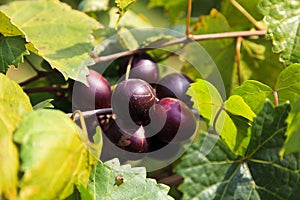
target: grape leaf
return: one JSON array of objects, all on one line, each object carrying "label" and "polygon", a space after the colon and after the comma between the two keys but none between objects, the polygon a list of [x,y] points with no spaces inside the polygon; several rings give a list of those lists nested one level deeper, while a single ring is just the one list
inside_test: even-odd
[{"label": "grape leaf", "polygon": [[90,156],[82,141],[79,139],[79,135],[82,135],[81,130],[65,113],[57,110],[40,109],[25,116],[23,121],[15,133],[14,139],[20,146],[21,170],[24,174],[21,179],[20,188],[20,199],[45,199],[64,198],[70,195],[73,190],[74,184],[80,184],[87,185],[88,180],[92,164],[96,164],[94,158]]},{"label": "grape leaf", "polygon": [[262,14],[265,15],[264,20],[268,24],[268,28],[266,36],[273,41],[274,50],[277,54],[281,52],[281,60],[284,61],[287,66],[293,63],[300,63],[300,42],[299,38],[300,24],[300,2],[298,1],[285,0],[281,1],[275,0],[262,0],[259,5],[259,9]]},{"label": "grape leaf", "polygon": [[19,28],[24,33],[26,40],[30,42],[27,48],[42,57],[54,68],[56,68],[63,74],[65,78],[69,77],[82,82],[86,82],[86,76],[88,73],[87,65],[91,60],[89,54],[92,50],[92,30],[100,28],[100,24],[98,22],[79,11],[73,10],[67,4],[56,1],[37,0],[39,1],[16,1],[0,7],[1,11],[11,18],[11,22]]},{"label": "grape leaf", "polygon": [[268,97],[271,101],[273,98],[272,94],[273,90],[270,87],[258,81],[254,80],[247,80],[249,81],[245,81],[242,85],[238,87],[234,90],[233,94],[241,96],[244,100],[255,113],[258,114],[262,108],[264,103]]},{"label": "grape leaf", "polygon": [[299,124],[300,118],[300,100],[297,101],[297,102],[293,104],[293,107],[286,121],[288,125],[287,128],[287,130],[285,134],[287,138],[286,137],[285,143],[281,150],[280,151],[280,155],[282,158],[284,154],[288,154],[296,152],[300,152],[299,142],[300,138],[300,128]]},{"label": "grape leaf", "polygon": [[194,103],[194,108],[198,109],[200,114],[209,121],[209,127],[214,130],[211,131],[220,135],[221,137],[233,152],[238,155],[244,155],[246,149],[249,142],[250,136],[247,131],[247,125],[249,129],[251,123],[256,115],[240,96],[234,95],[224,102],[221,97],[216,88],[210,83],[204,80],[199,79],[194,83],[192,83],[187,93],[187,94],[191,96],[191,99]]},{"label": "grape leaf", "polygon": [[216,144],[210,153],[206,154],[198,150],[204,145],[204,140],[211,141],[218,139],[213,135],[204,133],[200,135],[200,139],[197,143],[193,143],[175,170],[178,174],[184,177],[184,181],[179,188],[183,193],[183,199],[274,199],[297,199],[300,188],[299,174],[300,154],[291,154],[280,160],[278,153],[280,147],[284,142],[284,134],[286,126],[285,121],[290,108],[288,104],[282,105],[275,108],[267,100],[262,110],[254,121],[252,129],[252,137],[245,157],[238,157],[231,153],[228,147],[220,139]]},{"label": "grape leaf", "polygon": [[280,73],[277,79],[277,83],[276,84],[275,89],[278,93],[279,101],[279,103],[283,103],[287,101],[290,101],[292,105],[300,98],[300,64],[292,64],[287,68]]},{"label": "grape leaf", "polygon": [[12,24],[11,20],[1,11],[0,12],[0,25],[1,23],[0,29],[0,33],[5,36],[24,36],[24,35],[16,26]]},{"label": "grape leaf", "polygon": [[89,184],[89,188],[93,191],[95,200],[106,199],[104,200],[125,199],[154,199],[152,200],[161,199],[174,199],[167,195],[169,188],[168,186],[161,184],[157,184],[155,180],[153,179],[146,178],[146,168],[133,168],[129,165],[120,165],[119,161],[118,159],[114,159],[105,163],[99,162],[95,169],[93,170],[91,175]]},{"label": "grape leaf", "polygon": [[26,42],[25,39],[20,36],[17,36],[5,37],[0,34],[0,72],[5,73],[8,69],[12,65],[16,67],[21,63],[24,61],[23,56],[28,55],[29,55],[29,51],[27,50],[25,46]]},{"label": "grape leaf", "polygon": [[116,30],[121,19],[124,15],[136,1],[137,0],[115,0],[115,4],[116,4],[118,8],[118,12],[119,16],[115,25]]},{"label": "grape leaf", "polygon": [[1,145],[0,158],[0,198],[9,199],[16,199],[18,182],[18,172],[19,166],[18,151],[13,141],[13,133],[22,121],[22,117],[27,113],[31,112],[32,108],[28,97],[23,91],[21,87],[15,82],[11,80],[6,76],[0,73],[0,140],[0,147]]}]

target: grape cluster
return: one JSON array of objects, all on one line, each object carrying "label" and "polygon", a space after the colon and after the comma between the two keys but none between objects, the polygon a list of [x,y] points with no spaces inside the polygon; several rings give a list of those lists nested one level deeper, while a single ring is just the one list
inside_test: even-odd
[{"label": "grape cluster", "polygon": [[[105,78],[100,74],[92,70],[87,78],[89,87],[80,84],[80,91],[83,97],[90,97],[85,93],[95,94],[95,108],[103,108],[111,106],[114,116],[105,121],[99,115],[99,123],[103,132],[112,143],[127,151],[138,153],[152,152],[162,148],[170,143],[174,144],[188,140],[194,134],[196,127],[196,120],[193,113],[190,108],[192,104],[189,97],[185,94],[192,80],[183,75],[178,73],[174,73],[167,75],[158,82],[158,66],[148,54],[144,53],[135,55],[131,58],[122,58],[119,71],[121,77],[127,70],[128,64],[131,64],[129,75],[129,79],[120,81],[112,92],[110,86]],[[81,100],[74,105],[81,105]],[[83,93],[81,90],[89,91]]]}]

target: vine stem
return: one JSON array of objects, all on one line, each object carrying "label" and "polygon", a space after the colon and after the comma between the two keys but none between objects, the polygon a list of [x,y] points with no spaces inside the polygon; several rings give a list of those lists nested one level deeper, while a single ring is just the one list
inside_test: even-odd
[{"label": "vine stem", "polygon": [[186,30],[186,37],[189,38],[191,37],[190,30],[190,24],[192,5],[192,0],[188,0],[188,4],[187,15]]},{"label": "vine stem", "polygon": [[266,30],[257,30],[253,31],[243,31],[231,32],[215,33],[209,34],[193,35],[193,37],[192,38],[184,37],[176,39],[159,44],[155,45],[152,45],[145,47],[139,49],[126,51],[112,54],[110,55],[98,57],[94,57],[95,62],[97,63],[101,63],[116,59],[121,57],[128,56],[138,53],[144,52],[148,50],[157,49],[161,48],[178,44],[185,44],[193,41],[197,41],[215,39],[231,38],[240,37],[260,36],[264,36],[266,34]]}]

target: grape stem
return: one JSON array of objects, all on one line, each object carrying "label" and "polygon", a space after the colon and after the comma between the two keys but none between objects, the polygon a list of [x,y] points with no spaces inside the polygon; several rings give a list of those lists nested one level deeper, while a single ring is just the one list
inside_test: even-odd
[{"label": "grape stem", "polygon": [[[106,115],[113,114],[112,108],[101,108],[103,109],[98,109],[86,111],[81,111],[82,116],[84,117],[88,117],[94,115]],[[195,116],[201,117],[200,116],[198,111],[194,109],[191,109]],[[67,113],[68,116],[71,117],[73,116],[73,113]],[[78,117],[74,116],[74,120],[80,119]]]},{"label": "grape stem", "polygon": [[191,37],[190,30],[190,24],[192,5],[192,0],[188,0],[188,4],[187,15],[186,30],[186,37],[189,38]]},{"label": "grape stem", "polygon": [[209,34],[193,35],[193,37],[192,38],[184,37],[168,41],[160,44],[147,46],[139,49],[120,52],[105,56],[98,57],[98,55],[93,55],[96,63],[101,63],[117,59],[118,58],[128,56],[135,54],[144,52],[148,50],[157,49],[161,48],[178,44],[186,44],[193,41],[198,41],[216,39],[232,38],[241,37],[259,36],[263,36],[266,34],[266,30],[259,30],[251,31],[253,30],[249,31],[243,31],[231,32],[215,33]]}]

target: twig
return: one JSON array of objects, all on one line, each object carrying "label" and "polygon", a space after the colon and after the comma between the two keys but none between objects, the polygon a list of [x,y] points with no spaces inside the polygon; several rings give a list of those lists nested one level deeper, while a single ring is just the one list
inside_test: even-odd
[{"label": "twig", "polygon": [[241,77],[240,62],[241,46],[243,39],[243,37],[238,37],[236,43],[236,58],[237,70],[238,80],[238,84],[241,85],[242,83]]},{"label": "twig", "polygon": [[207,34],[197,35],[193,35],[192,39],[190,38],[184,37],[176,39],[156,45],[154,45],[134,50],[131,50],[117,53],[105,56],[98,57],[94,58],[96,63],[101,63],[116,59],[121,57],[128,56],[139,53],[154,49],[161,48],[178,44],[185,43],[183,44],[188,43],[193,41],[197,41],[215,39],[229,38],[242,37],[259,36],[263,36],[266,34],[266,30],[257,30],[253,31],[245,31],[231,32],[217,33]]}]

